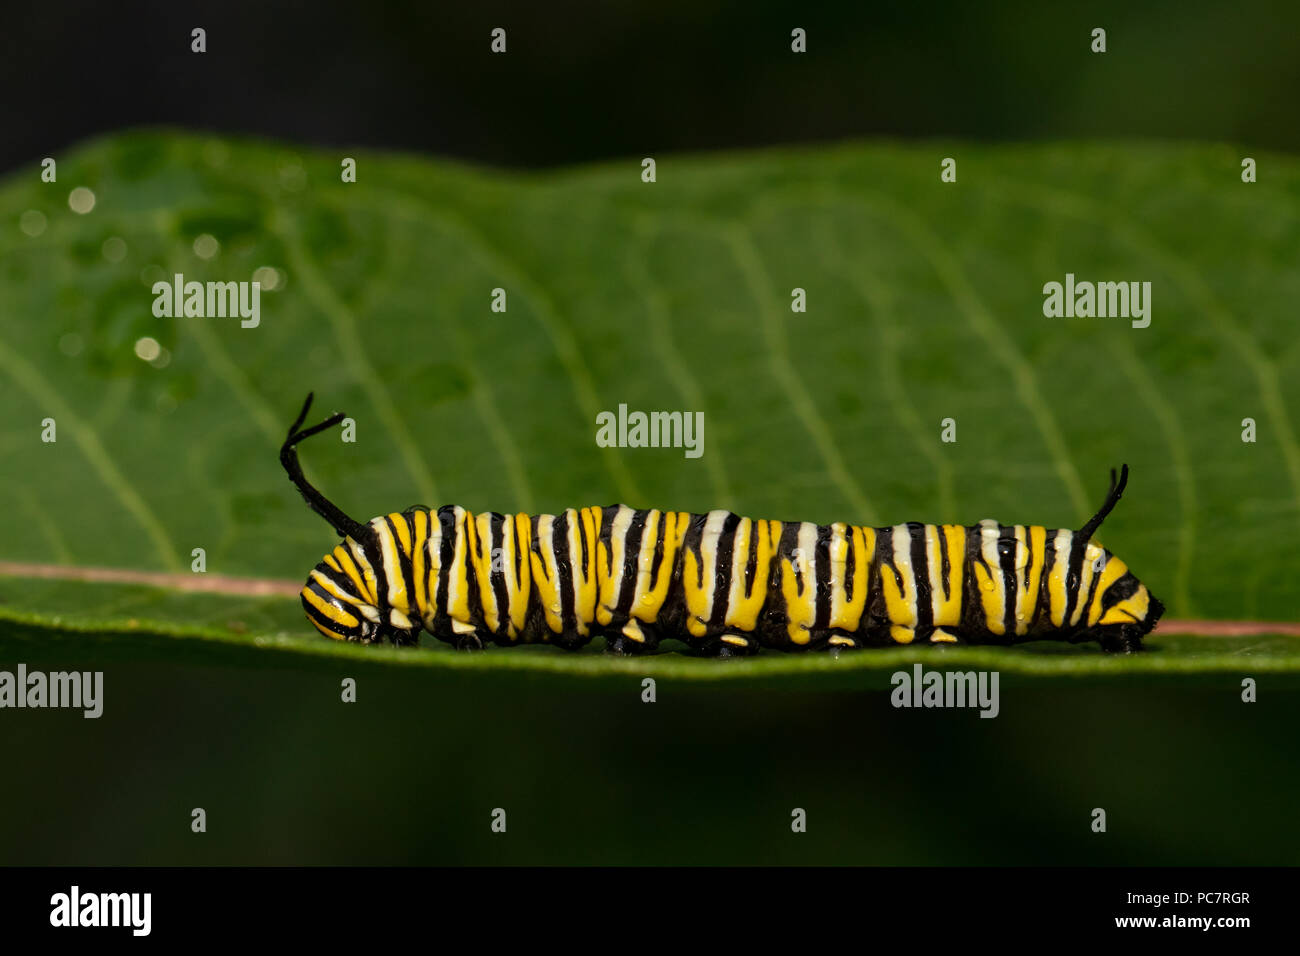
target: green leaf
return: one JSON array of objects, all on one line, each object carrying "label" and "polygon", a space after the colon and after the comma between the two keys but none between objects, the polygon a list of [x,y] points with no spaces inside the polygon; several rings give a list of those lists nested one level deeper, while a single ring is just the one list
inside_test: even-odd
[{"label": "green leaf", "polygon": [[[1128,461],[1133,479],[1102,537],[1180,618],[1295,621],[1300,529],[1300,339],[1294,334],[1294,303],[1300,295],[1300,167],[1293,159],[1259,154],[1259,183],[1242,184],[1238,151],[1224,147],[1122,144],[856,146],[658,159],[658,183],[641,183],[639,160],[547,174],[503,174],[421,159],[164,133],[130,133],[92,143],[60,160],[55,185],[27,169],[0,186],[0,449],[11,466],[0,477],[0,645],[42,641],[125,654],[231,653],[248,662],[334,656],[426,666],[716,678],[885,673],[915,659],[1041,675],[1300,670],[1300,638],[1155,635],[1151,654],[1109,659],[1092,647],[904,648],[837,657],[770,654],[739,663],[664,654],[645,662],[527,648],[461,656],[439,647],[406,652],[342,646],[314,637],[294,598],[194,593],[186,587],[33,578],[35,565],[189,575],[192,549],[204,548],[208,575],[298,583],[336,539],[285,481],[275,451],[306,392],[357,420],[355,444],[320,439],[303,451],[311,476],[355,517],[454,501],[474,510],[543,511],[622,500],[630,504],[824,522],[1001,521],[1077,527],[1103,498],[1109,467]],[[257,328],[220,318],[155,318],[151,285],[160,279],[249,280],[259,268],[279,285],[263,292]],[[1044,318],[1042,286],[1069,273],[1083,280],[1152,282],[1152,321]],[[595,416],[622,403],[632,409],[704,411],[705,450],[597,448]],[[94,210],[77,215],[67,201],[76,186],[94,192]],[[358,183],[340,182],[342,156],[358,158]],[[943,156],[958,159],[958,182],[939,182]],[[808,312],[791,313],[793,288],[807,290]],[[956,443],[938,440],[944,418],[957,421]],[[508,311],[490,310],[494,288],[507,290]],[[57,442],[41,442],[45,418],[57,421]],[[1257,442],[1242,441],[1245,418],[1256,422]]]}]

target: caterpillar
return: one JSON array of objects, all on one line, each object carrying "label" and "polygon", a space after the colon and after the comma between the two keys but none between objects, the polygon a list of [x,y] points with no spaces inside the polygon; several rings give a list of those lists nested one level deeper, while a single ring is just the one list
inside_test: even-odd
[{"label": "caterpillar", "polygon": [[364,643],[416,644],[421,630],[461,648],[546,642],[573,650],[602,635],[613,653],[654,651],[662,638],[677,638],[701,653],[736,657],[761,650],[844,649],[920,642],[1009,644],[1041,639],[1096,641],[1107,651],[1137,651],[1165,609],[1123,562],[1092,537],[1123,494],[1129,474],[1125,464],[1098,512],[1078,531],[984,521],[972,526],[909,523],[883,528],[756,520],[719,510],[703,514],[615,506],[568,509],[562,515],[474,514],[459,506],[414,507],[360,524],[305,480],[295,446],[344,420],[341,412],[310,428],[302,428],[313,399],[309,394],[280,451],[281,464],[308,504],[344,539],[311,571],[300,598],[308,619],[325,637]]}]

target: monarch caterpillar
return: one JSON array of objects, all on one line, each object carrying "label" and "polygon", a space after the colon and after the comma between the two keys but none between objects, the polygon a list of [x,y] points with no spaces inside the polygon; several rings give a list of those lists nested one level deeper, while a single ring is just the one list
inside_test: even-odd
[{"label": "monarch caterpillar", "polygon": [[472,514],[460,506],[416,507],[359,524],[304,479],[295,446],[344,420],[342,412],[304,430],[310,394],[280,450],[281,463],[307,503],[345,539],[311,571],[300,597],[309,620],[327,638],[414,645],[421,629],[457,647],[547,642],[573,650],[600,634],[617,654],[653,650],[664,636],[677,638],[699,651],[725,656],[753,653],[762,647],[792,650],[925,642],[1006,644],[1039,639],[1096,640],[1108,651],[1137,651],[1165,608],[1120,560],[1091,538],[1126,489],[1128,466],[1116,477],[1100,510],[1078,531],[982,522],[973,526],[908,523],[886,528],[754,520],[723,511],[698,514],[616,506],[570,509],[559,515]]}]

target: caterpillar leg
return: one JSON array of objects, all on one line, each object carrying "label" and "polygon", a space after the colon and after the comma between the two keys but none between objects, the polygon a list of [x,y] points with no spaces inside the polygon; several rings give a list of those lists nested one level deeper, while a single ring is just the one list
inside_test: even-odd
[{"label": "caterpillar leg", "polygon": [[1104,651],[1115,653],[1135,653],[1143,650],[1142,638],[1143,634],[1140,628],[1128,625],[1120,625],[1097,628],[1094,633]]},{"label": "caterpillar leg", "polygon": [[716,656],[720,658],[741,657],[747,656],[757,653],[760,647],[758,639],[754,636],[734,633],[720,635],[716,647]]},{"label": "caterpillar leg", "polygon": [[959,636],[942,628],[935,628],[929,638],[930,643],[935,644],[951,644],[962,643]]},{"label": "caterpillar leg", "polygon": [[1096,641],[1103,651],[1110,653],[1135,653],[1144,650],[1142,639],[1145,633],[1139,626],[1131,624],[1120,624],[1094,627],[1078,630],[1063,638],[1073,644]]},{"label": "caterpillar leg", "polygon": [[837,653],[843,650],[859,649],[861,646],[855,638],[850,636],[840,634],[836,634],[829,637],[826,643],[827,649],[833,653]]},{"label": "caterpillar leg", "polygon": [[657,648],[658,636],[634,619],[628,621],[620,631],[606,634],[607,652],[619,655],[630,656],[649,652]]},{"label": "caterpillar leg", "polygon": [[452,631],[454,636],[453,645],[457,650],[482,650],[484,643],[484,639],[472,625],[463,623],[459,621],[452,621]]}]

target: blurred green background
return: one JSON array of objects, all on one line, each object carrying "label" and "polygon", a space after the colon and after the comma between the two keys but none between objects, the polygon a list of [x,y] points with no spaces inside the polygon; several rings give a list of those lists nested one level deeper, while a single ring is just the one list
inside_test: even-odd
[{"label": "blurred green background", "polygon": [[[1239,677],[1005,683],[1001,716],[891,709],[886,685],[661,683],[657,704],[642,704],[637,680],[471,674],[269,655],[258,667],[220,649],[121,656],[108,647],[0,634],[0,667],[105,669],[106,716],[90,722],[75,712],[0,711],[0,747],[9,768],[0,796],[0,863],[367,863],[1297,863],[1300,851],[1292,806],[1300,775],[1293,742],[1300,697],[1293,681],[1265,681],[1258,705],[1240,703]],[[211,51],[200,61],[184,51],[192,17],[167,5],[42,5],[0,65],[11,90],[40,63],[52,64],[40,95],[15,98],[0,165],[24,183],[40,159],[97,132],[156,122],[306,143],[405,149],[499,165],[538,167],[684,151],[876,137],[1054,141],[1153,138],[1224,144],[1225,175],[1242,151],[1297,149],[1300,4],[1256,3],[833,5],[811,14],[798,4],[655,4],[318,7],[310,17],[240,3],[205,12]],[[239,572],[306,570],[329,543],[277,474],[250,472],[234,457],[216,471],[241,524],[281,527],[291,538],[230,543]],[[77,314],[108,322],[128,349],[139,317],[97,311],[89,271],[38,275],[9,230],[1,247],[8,284],[30,294],[0,316],[4,337],[30,360],[56,345],[55,324]],[[1241,550],[1244,581],[1200,579],[1211,612],[1243,613],[1250,588],[1283,618],[1295,559],[1287,523],[1265,563],[1248,564],[1254,544],[1228,535],[1235,516],[1207,512],[1208,547]],[[1265,254],[1285,262],[1296,221],[1284,210],[1224,273],[1260,297],[1230,299],[1234,309],[1282,314],[1296,271],[1253,272]],[[176,216],[160,227],[160,247],[260,215],[250,206],[186,209],[187,167],[158,165],[146,149],[135,157],[137,179],[175,188]],[[318,465],[351,501],[403,508],[418,496],[408,475],[390,468],[366,472],[337,452]],[[13,501],[4,558],[42,559],[21,489],[42,487],[20,441],[6,441],[4,488]],[[507,476],[478,479],[467,460],[483,437],[459,449],[438,480],[474,506],[509,507]],[[982,501],[962,489],[962,520],[1002,515],[1052,469],[1040,461]],[[605,479],[594,457],[540,479],[548,507],[577,502]],[[71,537],[99,560],[136,547],[91,524],[103,491],[88,484]],[[906,477],[930,466],[914,457],[897,469],[897,484],[867,484],[889,516],[940,499]],[[137,463],[172,510],[194,497],[193,467]],[[970,266],[1017,222],[962,219]],[[649,483],[680,505],[705,506],[700,483],[676,488],[664,472]],[[1142,539],[1140,510],[1114,522],[1139,551],[1158,554],[1170,542]],[[372,254],[395,235],[357,216],[346,224]],[[363,254],[331,261],[330,279],[346,285],[374,264]],[[803,495],[821,521],[837,516],[828,498],[773,487],[772,505]],[[484,63],[487,29],[510,28],[511,56]],[[999,466],[992,453],[957,477],[977,489]],[[788,55],[789,27],[809,29],[809,57]],[[1140,444],[1136,434],[1115,443],[1099,428],[1090,446],[1099,453]],[[1276,503],[1263,500],[1251,527],[1281,526]],[[1091,27],[1107,27],[1110,53],[1086,52]],[[599,249],[603,238],[573,228],[571,251]],[[121,389],[116,402],[152,407],[156,394]],[[339,680],[359,679],[359,703],[339,703]],[[208,834],[190,833],[190,808],[207,809]],[[808,810],[808,833],[790,834],[791,808]],[[1093,807],[1109,811],[1109,833],[1089,831]],[[298,395],[306,386],[266,374],[260,382]],[[492,808],[507,809],[508,834],[489,832]],[[74,252],[98,263],[99,237]],[[243,437],[226,430],[210,446],[224,449]],[[1249,472],[1216,460],[1223,481]],[[1097,259],[1123,254],[1095,236]],[[136,361],[108,355],[101,375]],[[452,376],[447,389],[462,400],[472,389]],[[1149,561],[1152,575],[1173,578],[1169,563]],[[126,518],[104,504],[107,531]],[[1196,204],[1187,201],[1188,234],[1198,227]],[[1153,509],[1175,508],[1169,485]],[[1224,357],[1197,340],[1207,364]],[[511,232],[508,205],[494,229]],[[1067,501],[1048,520],[1074,517]],[[1105,476],[1085,472],[1089,492]],[[335,226],[312,220],[315,237]]]}]

